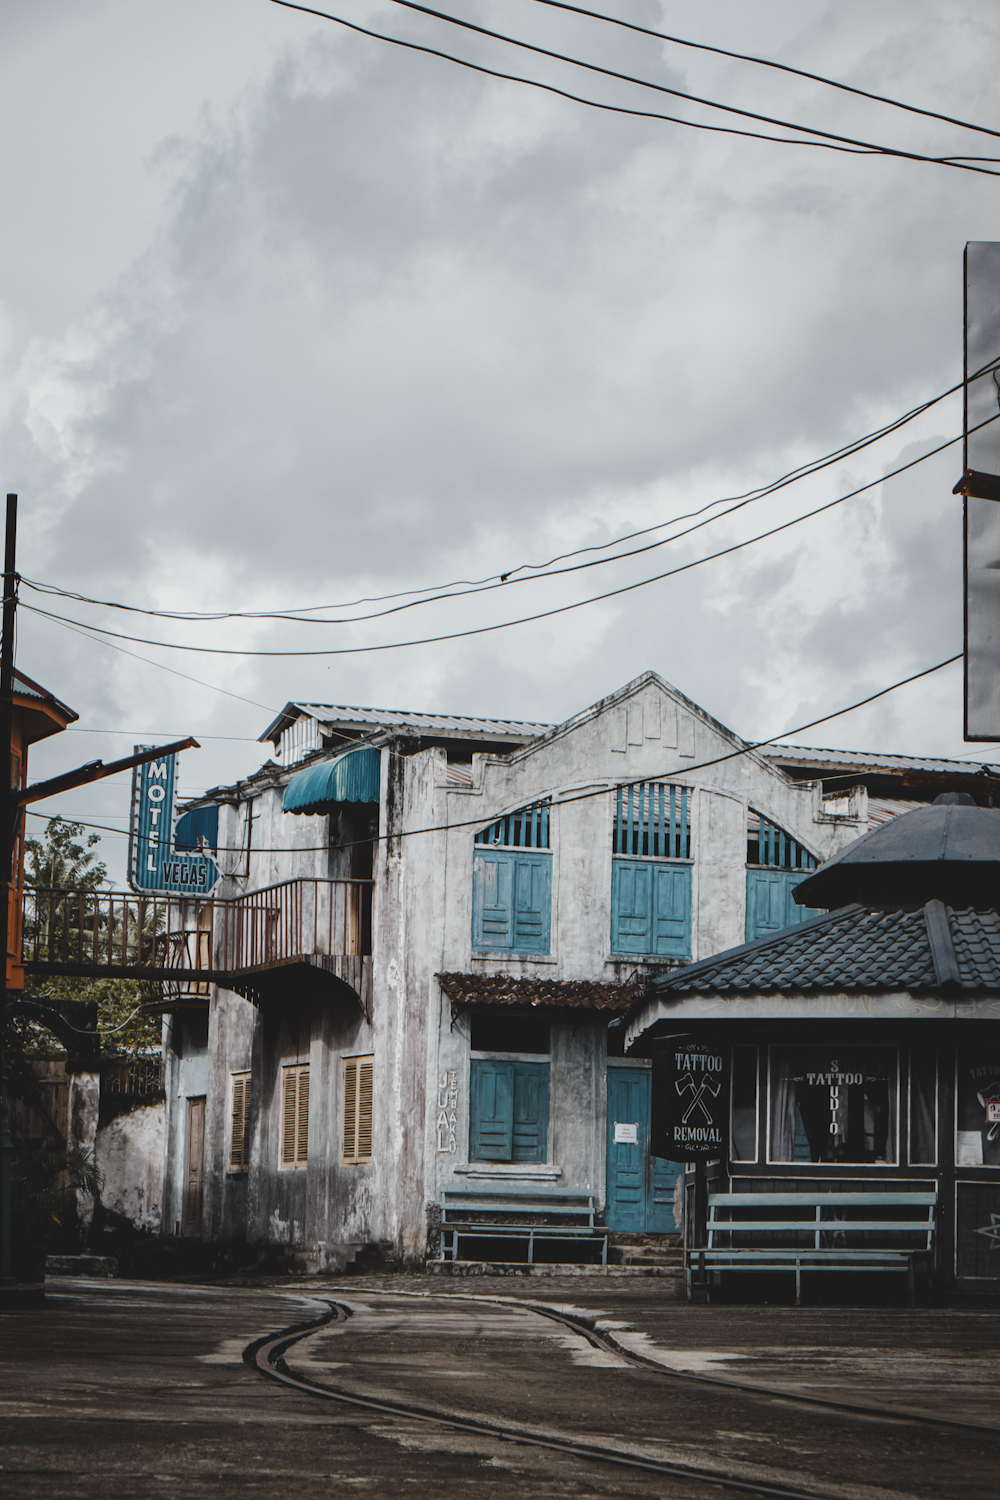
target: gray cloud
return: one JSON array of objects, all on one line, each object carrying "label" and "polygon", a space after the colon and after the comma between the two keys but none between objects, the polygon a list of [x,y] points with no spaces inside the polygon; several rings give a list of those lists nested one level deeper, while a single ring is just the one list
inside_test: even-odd
[{"label": "gray cloud", "polygon": [[[4,474],[25,496],[25,572],[108,597],[202,607],[318,603],[494,571],[608,537],[759,482],[849,438],[955,380],[960,369],[961,250],[965,237],[1000,237],[995,184],[941,169],[747,142],[599,114],[311,25],[237,107],[163,145],[157,162],[173,183],[160,232],[63,336],[38,336],[12,372],[15,392],[0,434]],[[469,642],[328,662],[243,662],[178,656],[169,665],[267,704],[297,696],[557,719],[652,666],[741,732],[769,732],[951,652],[960,626],[958,512],[946,496],[959,460],[943,459],[774,543],[605,605]],[[759,6],[772,48],[795,63],[988,119],[993,21],[945,0],[889,0],[876,12],[850,0],[833,6]],[[673,52],[517,7],[476,7],[624,66],[838,129],[914,145],[973,149],[962,135],[791,82]],[[832,477],[647,560],[356,628],[348,643],[435,634],[570,601],[688,559],[881,473],[960,420],[955,404]],[[259,731],[265,716],[31,619],[21,631],[26,664],[107,725]],[[961,717],[952,680],[877,709],[826,736],[896,749],[958,749]],[[744,7],[621,5],[620,12],[702,35],[746,26]],[[146,622],[135,634],[275,649],[306,635],[274,627],[185,628]],[[208,750],[204,782],[250,768],[257,751]],[[409,36],[444,35],[389,8],[370,14]],[[566,73],[519,58],[518,68],[561,79]],[[485,43],[469,42],[466,55],[499,58]]]}]

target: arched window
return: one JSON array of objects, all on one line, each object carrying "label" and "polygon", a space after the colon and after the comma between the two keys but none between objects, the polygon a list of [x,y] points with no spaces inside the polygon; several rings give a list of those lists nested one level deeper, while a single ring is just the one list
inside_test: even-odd
[{"label": "arched window", "polygon": [[689,787],[652,781],[619,786],[615,793],[612,856],[611,953],[641,957],[690,958],[692,887],[690,807],[692,793]]},{"label": "arched window", "polygon": [[508,814],[477,832],[474,840],[472,942],[474,951],[532,955],[550,952],[552,867],[549,832],[549,801],[541,800]]},{"label": "arched window", "polygon": [[791,892],[817,864],[817,859],[786,831],[751,808],[747,827],[746,942],[767,937],[821,914],[819,910],[796,905]]}]

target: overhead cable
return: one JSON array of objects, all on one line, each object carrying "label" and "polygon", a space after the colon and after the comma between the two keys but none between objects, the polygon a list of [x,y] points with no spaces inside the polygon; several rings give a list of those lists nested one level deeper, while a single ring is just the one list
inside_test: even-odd
[{"label": "overhead cable", "polygon": [[[558,616],[592,604],[615,598],[689,571],[767,539],[828,511],[912,468],[964,440],[961,435],[943,443],[919,457],[848,493],[754,536],[687,563],[601,594],[519,618],[418,639],[359,646],[305,650],[253,650],[215,647],[154,640],[113,631],[97,625],[88,625],[86,629],[102,636],[171,650],[259,659],[339,657],[435,644],[478,636]],[[58,623],[79,629],[79,622],[22,602],[21,608]],[[999,419],[992,417],[968,431],[976,431]]]},{"label": "overhead cable", "polygon": [[[540,88],[602,110],[663,120],[692,127],[748,136],[784,144],[799,144],[854,154],[878,154],[995,176],[1000,174],[989,167],[954,157],[935,157],[878,144],[746,110],[626,74],[533,44],[410,0],[390,0],[394,4],[505,44],[622,82],[761,123],[801,133],[802,139],[768,136],[756,132],[736,130],[649,112],[622,108],[578,96],[538,81],[500,73],[439,50],[373,31],[334,14],[288,0],[270,0],[277,5],[332,21],[367,36],[409,49],[434,55],[474,71]],[[997,162],[995,158],[977,158],[981,161]]]},{"label": "overhead cable", "polygon": [[[752,742],[744,742],[735,750],[699,763],[668,768],[656,773],[644,773],[642,777],[559,797],[554,806],[563,806],[616,793],[619,788],[624,789],[682,774],[686,776],[760,750],[866,706],[905,686],[934,674],[962,659],[962,652],[888,685],[845,707],[767,738]],[[427,834],[484,827],[484,819],[482,814],[475,818],[418,828],[381,833],[335,845],[303,846],[288,848],[250,849],[250,854],[299,854],[307,852],[329,852],[330,848],[341,849]],[[124,838],[122,831],[67,818],[63,814],[45,815],[29,810],[29,815],[50,820],[61,817],[84,827],[98,829]],[[214,853],[247,854],[246,844],[236,847],[218,847]]]},{"label": "overhead cable", "polygon": [[[158,610],[90,596],[22,576],[21,582],[31,590],[101,607],[158,618],[213,624],[233,619],[284,621],[303,624],[354,624],[382,617],[418,606],[556,576],[622,560],[676,541],[711,523],[856,454],[898,430],[962,388],[961,382],[879,428],[817,459],[810,460],[775,480],[739,495],[718,498],[689,513],[635,531],[607,543],[574,549],[540,564],[521,564],[476,581],[466,580],[416,589],[344,605],[314,606],[309,614],[305,609],[264,611],[200,611]],[[720,506],[728,507],[685,531],[646,546],[561,569],[555,564],[621,545],[688,520],[695,520]],[[342,618],[316,617],[320,609],[353,608],[365,602],[379,603],[401,598],[409,602],[365,615],[353,615]],[[1000,363],[994,359],[971,379]]]},{"label": "overhead cable", "polygon": [[708,44],[693,41],[657,31],[620,18],[560,0],[532,0],[537,4],[601,21],[622,29],[650,37],[660,42],[709,53],[785,73],[897,109],[953,125],[974,132],[1000,138],[1000,130],[996,130],[871,92],[828,77],[765,58],[744,54]]}]

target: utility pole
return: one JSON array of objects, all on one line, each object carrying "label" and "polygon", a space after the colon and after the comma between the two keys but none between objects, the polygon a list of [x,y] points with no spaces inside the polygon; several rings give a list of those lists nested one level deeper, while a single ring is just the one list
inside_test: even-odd
[{"label": "utility pole", "polygon": [[2,617],[2,638],[0,642],[0,796],[0,856],[3,860],[2,877],[6,893],[5,908],[5,952],[0,1033],[0,1083],[2,1090],[0,1101],[0,1286],[13,1286],[11,1215],[11,1187],[13,1144],[9,1130],[8,1091],[4,1047],[8,1005],[6,948],[9,944],[12,909],[13,863],[17,832],[14,819],[22,815],[13,795],[13,760],[12,756],[13,710],[14,638],[17,576],[15,567],[17,506],[16,493],[6,496],[6,520]]}]

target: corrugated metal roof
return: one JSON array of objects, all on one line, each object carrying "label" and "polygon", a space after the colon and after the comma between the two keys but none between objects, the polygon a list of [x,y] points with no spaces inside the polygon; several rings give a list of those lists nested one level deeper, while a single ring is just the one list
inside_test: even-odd
[{"label": "corrugated metal roof", "polygon": [[452,715],[434,714],[356,706],[296,702],[289,704],[260,737],[260,742],[275,739],[284,727],[300,715],[316,719],[325,727],[371,732],[393,729],[410,730],[419,734],[468,739],[505,740],[520,744],[548,732],[553,726],[546,724]]},{"label": "corrugated metal roof", "polygon": [[78,721],[79,715],[60,700],[56,696],[16,668],[13,673],[14,681],[14,691],[19,697],[34,698],[41,702],[51,704],[71,722]]},{"label": "corrugated metal roof", "polygon": [[850,752],[827,749],[792,746],[772,748],[761,752],[770,760],[780,764],[827,770],[904,772],[908,770],[960,774],[976,774],[986,769],[993,773],[996,764],[969,760],[922,758],[864,752]]},{"label": "corrugated metal roof", "polygon": [[927,804],[914,800],[880,798],[869,796],[868,803],[868,825],[870,829],[880,826],[893,818],[917,810]]},{"label": "corrugated metal roof", "polygon": [[915,911],[875,912],[857,904],[806,922],[781,934],[725,952],[653,981],[653,992],[667,998],[689,993],[769,993],[773,992],[934,990],[940,988],[928,926],[928,906],[945,913],[961,990],[1000,989],[1000,914],[995,910],[954,910],[933,902]]}]

